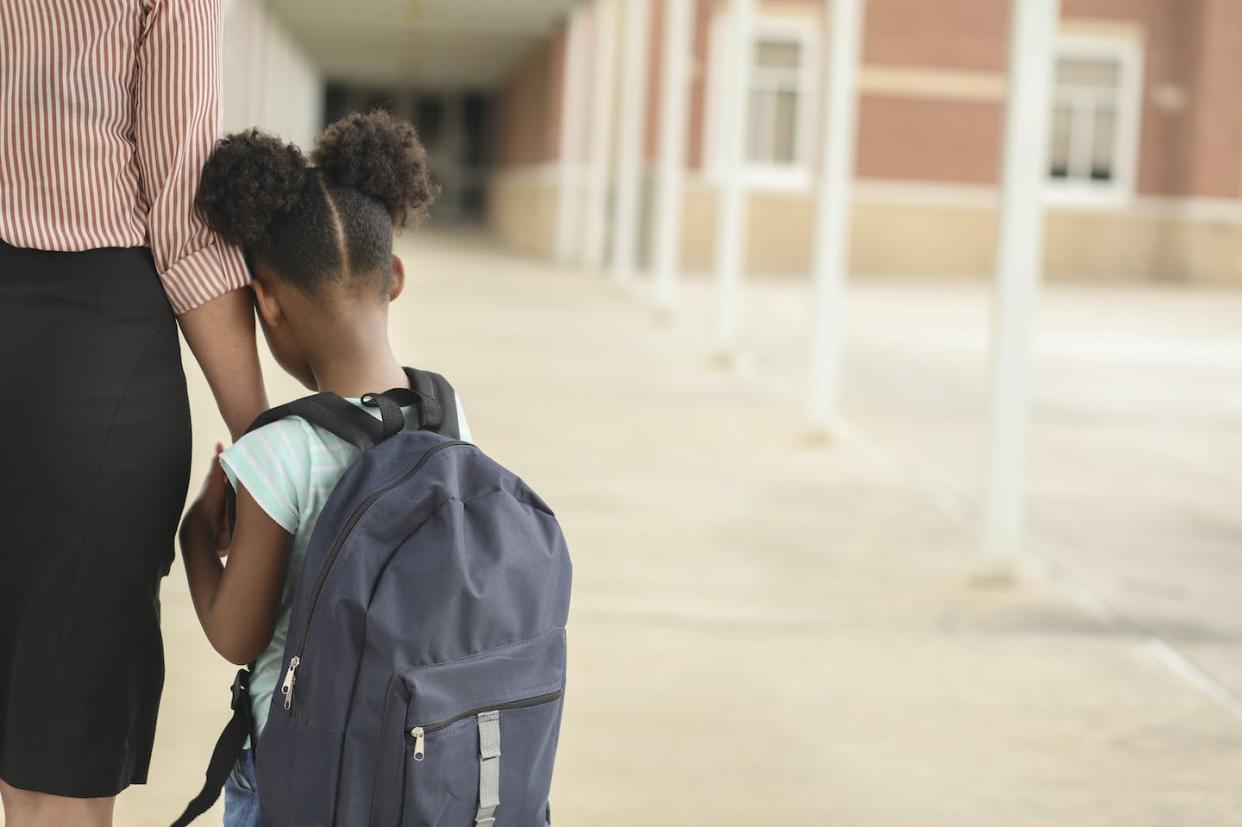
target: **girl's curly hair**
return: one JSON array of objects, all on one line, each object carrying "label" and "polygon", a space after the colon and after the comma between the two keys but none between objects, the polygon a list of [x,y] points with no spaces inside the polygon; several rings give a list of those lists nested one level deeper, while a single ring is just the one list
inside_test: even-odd
[{"label": "girl's curly hair", "polygon": [[356,190],[377,200],[387,208],[396,228],[419,223],[440,191],[428,177],[426,154],[413,126],[380,109],[367,114],[354,113],[332,123],[317,140],[310,160],[336,185]]},{"label": "girl's curly hair", "polygon": [[311,294],[327,283],[367,278],[386,291],[390,280],[393,231],[421,222],[438,192],[427,171],[426,153],[413,127],[381,110],[365,114],[352,114],[331,125],[318,139],[309,160],[297,147],[255,129],[230,135],[219,142],[204,166],[195,205],[209,227],[227,242],[242,247],[250,257],[260,257],[282,277]]}]

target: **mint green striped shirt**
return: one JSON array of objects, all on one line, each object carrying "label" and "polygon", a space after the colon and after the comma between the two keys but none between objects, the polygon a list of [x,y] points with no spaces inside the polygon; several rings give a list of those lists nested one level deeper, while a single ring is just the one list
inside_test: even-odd
[{"label": "mint green striped shirt", "polygon": [[[245,435],[220,455],[221,464],[234,488],[243,485],[257,504],[279,525],[293,536],[293,545],[273,638],[253,666],[250,686],[256,731],[261,731],[267,720],[271,697],[280,680],[293,597],[302,572],[307,547],[317,518],[340,478],[360,453],[355,446],[299,417],[289,417]],[[471,435],[459,399],[457,406],[461,438],[471,442]],[[378,409],[363,407],[357,398],[347,400],[378,418]]]}]

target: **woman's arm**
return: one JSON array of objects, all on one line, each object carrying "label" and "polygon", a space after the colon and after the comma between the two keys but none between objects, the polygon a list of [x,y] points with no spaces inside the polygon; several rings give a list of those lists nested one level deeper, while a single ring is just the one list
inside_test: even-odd
[{"label": "woman's arm", "polygon": [[229,483],[215,458],[199,496],[187,513],[180,530],[183,561],[192,598],[200,623],[213,647],[228,660],[240,666],[252,662],[272,640],[291,550],[292,537],[261,509],[244,487],[238,487],[235,528],[228,546],[228,566],[220,560],[221,540],[227,530],[226,497]]},{"label": "woman's arm", "polygon": [[268,407],[256,348],[254,315],[250,291],[243,288],[226,293],[178,317],[182,332],[208,381],[222,416],[234,440],[238,439],[252,421]]},{"label": "woman's arm", "polygon": [[234,439],[267,404],[256,352],[253,315],[248,290],[248,272],[240,251],[219,241],[193,207],[203,166],[214,145],[218,129],[220,0],[146,0],[146,18],[137,54],[134,96],[134,134],[136,157],[147,202],[148,239],[156,267],[174,312],[180,317],[182,330],[207,379]]}]

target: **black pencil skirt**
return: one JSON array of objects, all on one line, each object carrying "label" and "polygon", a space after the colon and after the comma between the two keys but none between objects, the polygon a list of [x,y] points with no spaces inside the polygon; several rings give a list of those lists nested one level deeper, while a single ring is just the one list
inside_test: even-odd
[{"label": "black pencil skirt", "polygon": [[107,797],[147,778],[163,676],[159,586],[172,560],[176,528],[187,490],[190,461],[190,416],[175,321],[146,248],[108,249],[71,253],[19,249],[0,244],[0,778],[17,788],[71,797]]}]

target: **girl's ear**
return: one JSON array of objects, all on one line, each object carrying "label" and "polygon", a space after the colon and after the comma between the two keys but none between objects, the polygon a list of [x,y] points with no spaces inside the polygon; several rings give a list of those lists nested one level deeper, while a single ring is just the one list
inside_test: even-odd
[{"label": "girl's ear", "polygon": [[267,327],[278,327],[283,318],[283,312],[278,298],[274,292],[265,286],[257,279],[253,279],[251,285],[255,298],[255,304],[261,319]]},{"label": "girl's ear", "polygon": [[400,296],[403,291],[405,284],[405,274],[403,262],[398,256],[394,255],[392,259],[392,277],[391,288],[389,297],[390,301],[395,300]]}]

